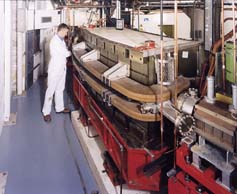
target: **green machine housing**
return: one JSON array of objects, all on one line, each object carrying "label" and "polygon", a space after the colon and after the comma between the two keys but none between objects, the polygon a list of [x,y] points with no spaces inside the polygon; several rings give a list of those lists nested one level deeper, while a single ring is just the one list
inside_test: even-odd
[{"label": "green machine housing", "polygon": [[[226,80],[232,83],[234,83],[234,57],[233,59],[234,53],[234,46],[233,42],[228,42],[225,44],[226,56]],[[235,75],[236,77],[237,79],[237,75]]]}]

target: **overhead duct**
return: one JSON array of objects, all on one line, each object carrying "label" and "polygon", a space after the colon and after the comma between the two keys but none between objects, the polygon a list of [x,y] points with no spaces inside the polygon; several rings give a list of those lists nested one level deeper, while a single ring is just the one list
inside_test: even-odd
[{"label": "overhead duct", "polygon": [[[183,0],[179,1],[178,7],[193,7],[194,3],[196,5],[204,5],[204,0],[186,0],[182,1]],[[150,6],[155,6],[160,7],[161,3],[154,0],[142,0],[141,2],[140,0],[138,4],[137,2],[137,6],[138,6],[149,3]],[[164,8],[171,7],[173,8],[174,1],[163,1],[163,5],[162,5]]]}]

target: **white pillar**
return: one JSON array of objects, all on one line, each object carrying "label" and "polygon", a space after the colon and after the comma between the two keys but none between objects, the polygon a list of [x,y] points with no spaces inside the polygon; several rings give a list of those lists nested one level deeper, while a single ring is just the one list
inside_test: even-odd
[{"label": "white pillar", "polygon": [[4,37],[5,41],[4,56],[4,74],[5,78],[4,89],[4,121],[9,121],[10,115],[10,108],[11,90],[11,1],[5,1],[4,18],[5,21],[4,26]]},{"label": "white pillar", "polygon": [[[0,23],[2,27],[0,29],[0,135],[1,133],[3,124],[4,110],[4,26],[4,17],[0,17]],[[4,1],[0,1],[0,13],[4,13]]]},{"label": "white pillar", "polygon": [[235,84],[233,84],[232,87],[232,95],[233,107],[236,111],[237,109],[237,85]]},{"label": "white pillar", "polygon": [[212,104],[215,103],[215,91],[214,87],[215,87],[214,83],[215,79],[214,76],[207,76],[207,96],[205,96],[205,99],[207,102]]},{"label": "white pillar", "polygon": [[213,99],[214,97],[214,77],[212,76],[208,76],[207,79],[207,96],[209,99]]},{"label": "white pillar", "polygon": [[116,19],[121,19],[121,4],[120,0],[117,0],[116,3]]},{"label": "white pillar", "polygon": [[23,89],[23,60],[24,59],[23,56],[24,55],[23,52],[24,48],[23,50],[23,33],[19,32],[17,32],[17,95],[22,95]]},{"label": "white pillar", "polygon": [[22,95],[23,91],[25,90],[24,83],[25,82],[24,80],[25,78],[23,74],[25,68],[24,63],[25,65],[25,34],[27,22],[26,11],[26,2],[23,0],[19,0],[15,3],[17,3],[16,10],[17,8],[17,19],[20,20],[16,22],[17,24],[16,28],[17,32],[17,36],[16,41],[17,41],[17,45],[16,49],[17,49],[16,55],[17,53],[16,64],[17,67],[16,72],[17,76],[16,85],[16,91],[17,95]]}]

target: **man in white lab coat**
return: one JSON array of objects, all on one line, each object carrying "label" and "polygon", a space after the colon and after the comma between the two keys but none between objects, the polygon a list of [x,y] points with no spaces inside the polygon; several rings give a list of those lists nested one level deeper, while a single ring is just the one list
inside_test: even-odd
[{"label": "man in white lab coat", "polygon": [[58,26],[57,35],[56,33],[50,42],[50,56],[51,56],[48,68],[48,86],[46,91],[44,103],[42,111],[44,117],[44,121],[49,122],[51,121],[51,117],[50,115],[53,97],[54,96],[55,105],[55,109],[57,113],[70,113],[69,109],[65,108],[64,105],[63,92],[65,87],[66,69],[66,63],[67,57],[68,57],[72,54],[68,50],[65,43],[64,39],[68,32],[69,28],[66,24],[63,23]]}]

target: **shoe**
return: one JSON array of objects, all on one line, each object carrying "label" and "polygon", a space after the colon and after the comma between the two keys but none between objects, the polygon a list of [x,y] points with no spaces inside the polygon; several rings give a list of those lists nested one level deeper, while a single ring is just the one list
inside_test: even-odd
[{"label": "shoe", "polygon": [[59,112],[56,113],[70,113],[71,112],[70,109],[66,108],[63,108],[65,109]]},{"label": "shoe", "polygon": [[51,122],[51,116],[49,115],[45,115],[44,117],[44,121],[47,122]]}]

